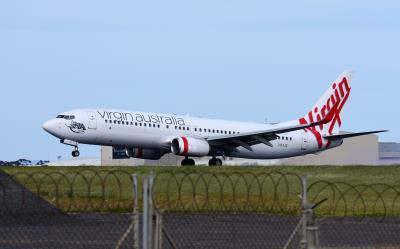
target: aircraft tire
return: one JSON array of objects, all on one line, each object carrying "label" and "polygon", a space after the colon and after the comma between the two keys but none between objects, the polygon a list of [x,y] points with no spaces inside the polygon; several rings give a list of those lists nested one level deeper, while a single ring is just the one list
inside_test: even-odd
[{"label": "aircraft tire", "polygon": [[181,163],[182,166],[193,166],[195,165],[195,161],[192,159],[183,159]]},{"label": "aircraft tire", "polygon": [[72,156],[75,157],[79,157],[80,153],[78,150],[74,150],[73,152],[72,150]]}]

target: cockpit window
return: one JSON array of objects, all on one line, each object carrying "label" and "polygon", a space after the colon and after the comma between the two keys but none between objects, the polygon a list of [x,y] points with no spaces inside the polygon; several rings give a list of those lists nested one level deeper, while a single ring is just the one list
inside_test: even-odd
[{"label": "cockpit window", "polygon": [[68,120],[72,120],[76,118],[75,117],[74,115],[59,115],[55,118],[60,118]]}]

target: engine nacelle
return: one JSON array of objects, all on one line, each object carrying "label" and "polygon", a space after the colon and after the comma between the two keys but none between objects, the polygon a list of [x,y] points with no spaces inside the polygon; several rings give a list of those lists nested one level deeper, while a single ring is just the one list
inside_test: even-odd
[{"label": "engine nacelle", "polygon": [[171,149],[172,153],[176,155],[191,156],[206,156],[209,154],[210,148],[208,142],[202,139],[187,137],[181,136],[183,137],[178,137],[172,140],[171,145]]},{"label": "engine nacelle", "polygon": [[138,158],[142,159],[157,160],[161,158],[165,153],[163,151],[157,150],[148,149],[138,148],[134,148],[130,147],[125,149],[125,152],[128,157]]}]

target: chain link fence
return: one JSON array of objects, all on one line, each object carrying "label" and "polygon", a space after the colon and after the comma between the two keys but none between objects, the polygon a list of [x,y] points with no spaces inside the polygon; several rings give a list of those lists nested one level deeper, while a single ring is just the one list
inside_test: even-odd
[{"label": "chain link fence", "polygon": [[163,230],[164,236],[162,248],[296,248],[299,243],[299,237],[296,228],[299,223],[301,215],[301,204],[302,182],[299,176],[292,174],[275,172],[259,174],[253,174],[249,172],[210,173],[186,172],[171,173],[167,172],[156,175],[153,190],[154,205],[159,213],[163,216]]},{"label": "chain link fence", "polygon": [[316,223],[319,228],[319,248],[400,248],[400,185],[392,186],[386,184],[360,185],[352,185],[347,183],[339,182],[316,181],[308,186],[309,201],[314,202],[321,200],[327,200],[315,209],[316,217]]},{"label": "chain link fence", "polygon": [[127,171],[117,170],[70,169],[61,171],[46,171],[34,170],[32,174],[19,171],[10,175],[0,171],[0,248],[133,248],[137,249],[232,248],[400,248],[400,186],[390,186],[385,184],[363,185],[323,181],[307,182],[307,178],[294,174],[278,172],[253,173],[232,171],[212,173],[191,169],[176,171],[170,170],[148,175],[133,175]]},{"label": "chain link fence", "polygon": [[18,173],[11,176],[0,171],[0,248],[55,248],[59,249],[68,248],[131,248],[138,243],[133,235],[136,227],[132,226],[137,219],[137,191],[136,178],[125,172],[116,171],[112,172],[101,172],[90,170],[74,171],[63,174],[59,173],[51,173],[37,172],[30,174]]}]

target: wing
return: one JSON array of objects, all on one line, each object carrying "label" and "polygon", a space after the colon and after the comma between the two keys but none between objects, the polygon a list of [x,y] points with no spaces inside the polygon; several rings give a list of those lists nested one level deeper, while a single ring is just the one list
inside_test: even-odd
[{"label": "wing", "polygon": [[329,123],[333,118],[337,108],[336,104],[325,117],[320,121],[312,123],[307,124],[303,124],[283,126],[277,126],[266,130],[262,130],[249,132],[245,132],[237,134],[231,135],[214,136],[206,139],[211,146],[218,147],[222,147],[227,150],[236,151],[236,147],[241,146],[251,151],[252,151],[251,146],[260,143],[262,143],[268,146],[272,147],[271,140],[276,140],[279,136],[279,134],[305,129],[323,124]]}]

